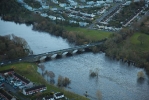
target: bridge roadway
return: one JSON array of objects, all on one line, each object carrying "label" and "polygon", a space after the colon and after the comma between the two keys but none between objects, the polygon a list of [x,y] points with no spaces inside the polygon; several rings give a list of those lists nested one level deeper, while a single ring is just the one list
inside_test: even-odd
[{"label": "bridge roadway", "polygon": [[55,54],[55,58],[60,58],[64,55],[70,56],[74,54],[75,53],[81,53],[85,51],[89,51],[89,50],[91,51],[93,47],[97,46],[101,46],[99,45],[103,44],[104,41],[101,42],[93,43],[82,45],[76,46],[71,48],[59,50],[50,52],[43,53],[35,55],[30,55],[26,57],[13,60],[5,61],[0,62],[0,66],[1,66],[13,63],[22,62],[37,62],[47,59],[51,59]]}]

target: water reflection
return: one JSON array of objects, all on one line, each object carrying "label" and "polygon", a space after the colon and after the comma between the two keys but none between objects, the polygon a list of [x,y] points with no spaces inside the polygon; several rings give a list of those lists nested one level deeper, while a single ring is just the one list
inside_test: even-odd
[{"label": "water reflection", "polygon": [[[149,98],[148,94],[149,90],[148,82],[140,80],[137,83],[137,73],[140,71],[144,71],[143,69],[137,68],[132,65],[128,66],[123,63],[118,61],[112,60],[106,57],[104,53],[98,54],[88,53],[84,53],[86,54],[77,55],[47,62],[43,63],[46,67],[47,65],[46,70],[51,70],[55,73],[56,77],[55,78],[57,83],[58,74],[59,75],[66,76],[70,78],[71,79],[71,83],[67,89],[74,92],[79,94],[84,95],[85,91],[87,91],[90,99],[92,100],[96,100],[96,91],[99,90],[102,92],[102,96],[103,100],[120,100],[118,99],[125,100],[139,100],[143,97],[145,97],[145,99],[149,99]],[[97,79],[97,77],[91,78],[90,75],[90,70],[92,70],[96,69],[97,67],[99,70],[99,74]],[[146,75],[144,79],[148,79]],[[135,84],[140,84],[141,81],[141,85],[137,85]]]},{"label": "water reflection", "polygon": [[145,81],[145,79],[143,78],[138,78],[137,81],[138,84],[143,84]]},{"label": "water reflection", "polygon": [[[86,90],[91,100],[95,100],[97,99],[96,92],[99,89],[102,94],[102,99],[105,100],[149,100],[149,95],[148,97],[149,89],[149,81],[146,75],[145,76],[145,80],[137,80],[137,74],[139,71],[143,71],[145,73],[143,69],[137,68],[132,65],[128,66],[128,64],[125,64],[119,61],[112,60],[106,57],[104,53],[99,54],[99,53],[95,54],[91,53],[86,53],[79,55],[75,55],[68,57],[64,57],[61,59],[52,60],[47,62],[42,63],[46,66],[45,72],[46,71],[53,71],[55,74],[55,85],[57,84],[57,80],[59,75],[61,75],[65,77],[67,77],[71,80],[71,84],[69,84],[69,88],[67,88],[67,90],[72,91],[83,96]],[[0,21],[0,34],[2,35],[6,35],[12,33],[15,35],[26,39],[31,48],[34,52],[36,54],[63,49],[68,48],[73,45],[68,44],[67,41],[59,37],[53,37],[46,33],[33,31],[31,26],[27,26],[23,24],[19,25],[11,22],[8,22]],[[90,78],[89,73],[90,70],[93,70],[97,68],[99,68],[99,71],[98,78],[94,77],[95,78]],[[42,71],[39,68],[38,70],[41,74]],[[47,76],[45,74],[44,78],[47,80]],[[50,80],[48,77],[48,81],[50,82]]]}]

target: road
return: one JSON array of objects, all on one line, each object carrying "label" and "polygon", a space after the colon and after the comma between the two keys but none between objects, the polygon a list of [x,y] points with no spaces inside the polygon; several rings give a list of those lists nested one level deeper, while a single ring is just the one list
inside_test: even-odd
[{"label": "road", "polygon": [[12,95],[17,97],[19,100],[21,99],[22,100],[27,100],[29,98],[25,98],[19,95],[19,89],[16,89],[14,88],[9,84],[5,82],[4,83],[4,89]]},{"label": "road", "polygon": [[108,16],[118,8],[119,8],[120,4],[121,6],[123,2],[119,3],[115,3],[114,6],[113,6],[105,13],[101,16],[95,20],[95,22],[90,25],[89,28],[89,29],[93,29],[95,23],[97,22],[97,23],[102,21],[104,18]]},{"label": "road", "polygon": [[77,46],[70,48],[60,50],[47,52],[45,53],[34,55],[30,55],[26,57],[16,59],[12,60],[8,60],[2,61],[0,63],[1,68],[2,66],[14,63],[23,62],[34,62],[35,57],[42,56],[46,55],[44,56],[51,54],[51,55],[56,54],[60,52],[64,52],[73,51],[75,50],[88,48],[96,46],[103,44],[106,39],[100,42],[94,43],[93,43],[82,45]]}]

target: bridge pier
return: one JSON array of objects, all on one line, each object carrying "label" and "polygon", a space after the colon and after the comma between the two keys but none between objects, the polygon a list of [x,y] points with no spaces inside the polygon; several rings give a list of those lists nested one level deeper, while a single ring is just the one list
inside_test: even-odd
[{"label": "bridge pier", "polygon": [[79,50],[75,53],[80,54],[84,52]]},{"label": "bridge pier", "polygon": [[66,55],[67,56],[72,56],[73,54],[68,52]]},{"label": "bridge pier", "polygon": [[93,50],[90,48],[85,48],[86,53],[87,52],[91,52]]},{"label": "bridge pier", "polygon": [[103,44],[104,41],[102,41],[98,43],[87,44],[78,46],[71,48],[59,50],[45,53],[40,54],[36,55],[29,56],[32,58],[26,60],[29,61],[30,60],[32,62],[40,62],[47,61],[53,59],[53,58],[58,59],[63,57],[63,55],[67,56],[71,56],[75,54],[76,52],[76,54],[80,54],[84,52],[91,52],[95,50],[96,50],[95,46],[101,46],[99,45]]},{"label": "bridge pier", "polygon": [[58,53],[55,58],[60,59],[58,58],[62,58],[62,55],[58,55]]},{"label": "bridge pier", "polygon": [[51,57],[47,57],[46,56],[45,61],[47,61],[51,60]]}]

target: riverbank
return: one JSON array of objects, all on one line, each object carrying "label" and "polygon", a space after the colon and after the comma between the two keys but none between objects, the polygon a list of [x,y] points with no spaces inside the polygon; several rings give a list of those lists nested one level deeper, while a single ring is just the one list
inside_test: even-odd
[{"label": "riverbank", "polygon": [[119,32],[122,34],[113,34],[113,36],[106,41],[103,47],[106,54],[108,56],[113,59],[121,60],[126,63],[128,63],[128,65],[132,64],[136,66],[137,67],[144,68],[149,76],[149,44],[148,46],[149,39],[149,35],[141,32],[137,32],[129,29],[124,29]]},{"label": "riverbank", "polygon": [[[69,29],[62,26],[68,26],[67,24],[63,23],[58,23],[53,21],[48,18],[45,17],[45,18],[41,16],[37,13],[29,11],[22,6],[15,0],[2,0],[0,6],[1,10],[0,11],[0,15],[3,20],[9,21],[13,21],[20,24],[22,23],[26,23],[28,25],[33,25],[33,30],[47,32],[51,34],[56,36],[60,36],[67,39],[69,42],[74,43],[77,45],[83,44],[86,43],[96,42],[104,39],[109,37],[111,33],[112,32],[106,32],[106,33],[101,31],[95,30],[86,30],[85,28],[81,28],[69,27],[70,30],[70,28],[72,29],[77,31],[75,31],[67,30]],[[83,30],[89,31],[91,32],[84,33],[84,31]],[[12,8],[10,12],[9,8]],[[16,12],[20,12],[21,13],[16,13]],[[8,6],[3,6],[6,5]],[[99,37],[101,38],[96,38]],[[14,6],[16,7],[13,7]],[[95,34],[92,34],[93,33]]]},{"label": "riverbank", "polygon": [[16,71],[15,72],[19,73],[19,74],[24,76],[31,81],[37,84],[45,84],[47,86],[47,90],[44,92],[40,94],[36,95],[29,96],[25,96],[21,93],[18,93],[23,97],[29,99],[29,98],[33,100],[37,99],[38,97],[42,97],[48,94],[49,94],[54,91],[55,92],[63,92],[66,97],[70,98],[68,99],[83,100],[88,100],[88,98],[78,95],[69,91],[64,90],[63,88],[59,88],[55,86],[50,84],[44,79],[43,78],[37,71],[37,65],[33,63],[17,63],[15,64],[14,64],[6,66],[1,67],[0,71],[3,70],[9,69],[12,68]]}]

